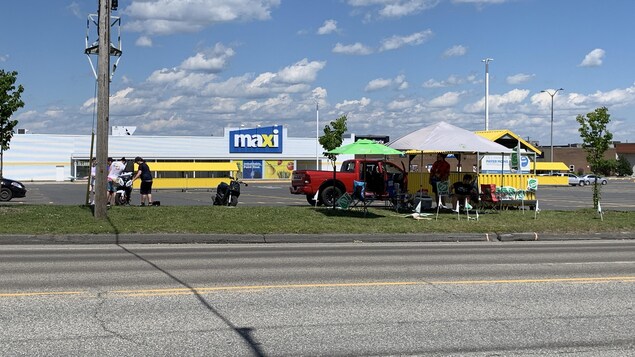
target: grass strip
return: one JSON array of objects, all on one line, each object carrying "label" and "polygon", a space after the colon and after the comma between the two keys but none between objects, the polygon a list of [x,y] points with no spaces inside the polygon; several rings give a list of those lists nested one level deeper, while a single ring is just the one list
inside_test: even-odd
[{"label": "grass strip", "polygon": [[0,234],[21,234],[42,235],[120,233],[187,233],[260,234],[282,233],[299,234],[352,233],[359,234],[396,233],[475,233],[498,232],[574,233],[635,232],[635,212],[606,211],[602,221],[596,211],[589,209],[573,211],[540,211],[535,220],[533,211],[525,212],[514,210],[479,215],[479,221],[467,220],[463,213],[458,221],[455,213],[442,213],[436,221],[433,214],[430,219],[416,220],[406,215],[378,207],[371,207],[366,216],[360,211],[345,211],[322,207],[263,207],[239,206],[234,208],[211,206],[112,207],[108,211],[108,219],[98,220],[94,218],[90,207],[59,205],[0,205]]}]

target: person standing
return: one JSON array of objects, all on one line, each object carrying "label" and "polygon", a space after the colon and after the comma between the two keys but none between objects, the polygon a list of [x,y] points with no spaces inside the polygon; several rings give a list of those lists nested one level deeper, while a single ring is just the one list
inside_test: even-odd
[{"label": "person standing", "polygon": [[121,173],[125,168],[125,164],[120,161],[114,161],[110,156],[108,159],[109,168],[108,172],[109,171],[107,179],[107,195],[108,193],[107,202],[108,207],[113,204],[116,190],[116,181]]},{"label": "person standing", "polygon": [[91,158],[90,163],[90,178],[89,191],[90,196],[89,199],[89,205],[94,205],[95,193],[96,170],[96,158]]},{"label": "person standing", "polygon": [[[437,184],[439,182],[447,181],[449,177],[450,171],[450,165],[445,159],[447,155],[443,153],[437,153],[437,160],[433,164],[430,170],[430,182],[433,191],[435,195],[435,199],[438,205],[439,201],[439,197],[438,193]],[[445,206],[444,197],[442,197],[442,205]]]},{"label": "person standing", "polygon": [[153,205],[152,196],[152,185],[153,183],[152,174],[149,167],[142,157],[136,157],[135,162],[138,166],[138,170],[133,178],[133,182],[137,179],[141,179],[140,192],[141,199],[140,206]]}]

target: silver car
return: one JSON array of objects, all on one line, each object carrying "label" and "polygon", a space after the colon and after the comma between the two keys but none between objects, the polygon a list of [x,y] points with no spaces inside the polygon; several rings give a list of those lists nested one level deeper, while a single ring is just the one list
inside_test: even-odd
[{"label": "silver car", "polygon": [[572,173],[557,173],[553,175],[568,177],[568,184],[572,186],[584,186],[588,183],[581,177],[578,177],[578,176]]},{"label": "silver car", "polygon": [[597,183],[602,185],[606,185],[609,181],[605,178],[594,174],[588,174],[580,178],[584,180],[586,184],[587,185],[594,184],[597,179]]}]

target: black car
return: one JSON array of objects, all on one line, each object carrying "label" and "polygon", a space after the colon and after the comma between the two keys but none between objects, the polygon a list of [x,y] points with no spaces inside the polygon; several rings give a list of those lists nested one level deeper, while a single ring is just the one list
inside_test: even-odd
[{"label": "black car", "polygon": [[13,198],[21,198],[26,196],[27,191],[24,185],[20,182],[10,179],[2,178],[1,186],[0,191],[0,201],[9,201]]}]

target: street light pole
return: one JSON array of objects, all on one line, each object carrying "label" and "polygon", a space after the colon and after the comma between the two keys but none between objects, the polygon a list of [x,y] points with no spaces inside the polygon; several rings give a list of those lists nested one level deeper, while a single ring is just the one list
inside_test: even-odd
[{"label": "street light pole", "polygon": [[486,58],[481,61],[485,63],[485,130],[488,131],[489,129],[489,95],[489,73],[488,69],[489,65],[489,61],[490,62],[494,60],[491,58]]},{"label": "street light pole", "polygon": [[546,93],[550,95],[551,97],[551,119],[550,140],[550,161],[554,163],[554,158],[553,137],[553,126],[554,118],[553,114],[554,110],[554,96],[560,91],[564,90],[563,88],[559,88],[552,93],[547,90],[542,90],[541,93]]},{"label": "street light pole", "polygon": [[320,170],[319,165],[319,102],[316,101],[316,170]]}]

